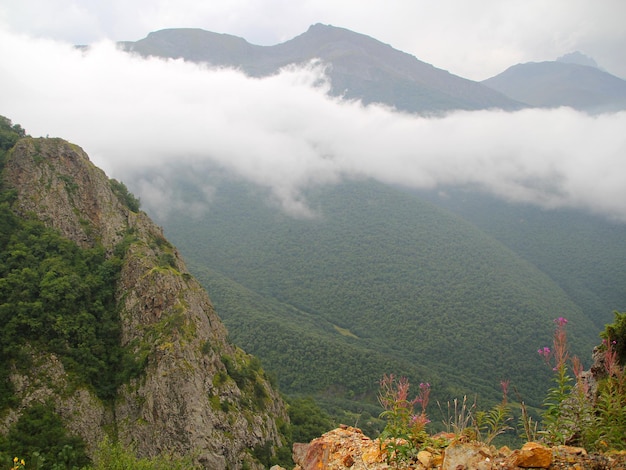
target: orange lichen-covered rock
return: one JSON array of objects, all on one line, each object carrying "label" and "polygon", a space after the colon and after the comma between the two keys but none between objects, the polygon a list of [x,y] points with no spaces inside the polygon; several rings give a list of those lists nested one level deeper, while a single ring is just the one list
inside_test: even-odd
[{"label": "orange lichen-covered rock", "polygon": [[522,446],[522,448],[513,452],[507,460],[508,466],[526,468],[549,468],[552,462],[552,450],[544,445],[534,442],[528,442]]},{"label": "orange lichen-covered rock", "polygon": [[366,436],[357,428],[346,426],[342,426],[315,439],[309,444],[294,444],[293,458],[297,469],[304,470],[338,470],[342,469],[361,470],[380,470],[389,468],[385,460],[385,456],[381,451],[377,440],[372,440]]}]

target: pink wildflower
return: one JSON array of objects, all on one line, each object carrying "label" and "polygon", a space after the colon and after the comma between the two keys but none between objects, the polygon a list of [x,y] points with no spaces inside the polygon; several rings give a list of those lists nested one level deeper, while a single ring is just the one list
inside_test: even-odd
[{"label": "pink wildflower", "polygon": [[615,341],[608,343],[607,350],[605,353],[604,360],[605,369],[609,377],[615,376],[618,370],[617,353],[613,346],[615,343]]},{"label": "pink wildflower", "polygon": [[568,320],[567,319],[563,317],[560,317],[554,320],[554,321],[558,328],[566,325],[568,322]]},{"label": "pink wildflower", "polygon": [[425,413],[420,413],[422,414],[417,414],[412,416],[410,422],[411,427],[415,429],[415,428],[419,428],[421,429],[427,424],[431,422],[428,418]]},{"label": "pink wildflower", "polygon": [[548,347],[543,347],[538,350],[538,352],[541,356],[548,357],[550,356],[551,352],[550,348]]},{"label": "pink wildflower", "polygon": [[539,348],[537,352],[543,359],[546,363],[548,365],[550,365],[551,351],[552,350],[548,347],[542,347],[544,348]]},{"label": "pink wildflower", "polygon": [[566,318],[560,317],[554,321],[557,326],[554,335],[553,340],[555,364],[555,370],[558,370],[564,367],[569,357],[569,353],[567,347],[567,336],[565,327],[568,322]]},{"label": "pink wildflower", "polygon": [[420,383],[419,387],[420,389],[418,396],[416,398],[416,403],[420,403],[423,412],[425,412],[426,408],[428,404],[430,392],[430,387],[431,387],[429,383]]}]

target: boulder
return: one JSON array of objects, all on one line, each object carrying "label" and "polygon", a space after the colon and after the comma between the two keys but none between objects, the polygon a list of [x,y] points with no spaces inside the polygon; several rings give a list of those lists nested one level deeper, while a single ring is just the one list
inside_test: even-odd
[{"label": "boulder", "polygon": [[379,442],[364,435],[360,429],[348,426],[342,426],[315,439],[309,444],[294,444],[293,451],[293,459],[296,464],[295,469],[302,470],[334,469],[369,470],[380,470],[389,468],[385,461],[386,457],[380,448]]},{"label": "boulder", "polygon": [[507,459],[507,463],[510,467],[533,468],[549,468],[552,462],[552,450],[544,445],[534,442],[529,442],[524,444],[521,449],[513,451],[511,455]]},{"label": "boulder", "polygon": [[467,442],[462,442],[457,440],[452,442],[445,450],[441,470],[489,470],[494,469],[494,458],[492,449],[484,444],[475,441]]}]

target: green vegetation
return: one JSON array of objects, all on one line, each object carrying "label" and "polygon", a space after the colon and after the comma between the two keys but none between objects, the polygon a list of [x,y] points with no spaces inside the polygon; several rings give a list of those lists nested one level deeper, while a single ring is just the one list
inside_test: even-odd
[{"label": "green vegetation", "polygon": [[18,140],[26,135],[25,130],[18,124],[12,124],[11,120],[3,116],[0,116],[0,154],[8,150],[13,147]]},{"label": "green vegetation", "polygon": [[[261,361],[257,358],[247,354],[237,347],[235,357],[223,355],[221,359],[227,370],[227,375],[234,380],[240,390],[244,392],[248,398],[244,398],[244,403],[248,400],[252,408],[256,410],[263,410],[266,402],[270,397],[265,385],[269,380],[261,366]],[[219,374],[216,375],[217,382],[222,381]]]},{"label": "green vegetation", "polygon": [[138,458],[132,449],[127,448],[118,443],[106,439],[101,444],[94,458],[93,464],[85,470],[187,470],[192,470],[200,467],[194,464],[190,457],[180,457],[164,454],[150,458]]},{"label": "green vegetation", "polygon": [[614,323],[606,325],[604,330],[601,335],[604,341],[605,348],[610,344],[617,357],[617,360],[620,365],[626,365],[626,314],[614,310]]},{"label": "green vegetation", "polygon": [[276,452],[272,452],[272,445],[268,442],[264,445],[259,445],[253,449],[252,456],[268,468],[277,465],[287,468],[293,467],[291,452],[294,443],[307,443],[334,428],[337,424],[309,397],[287,399],[287,406],[289,418],[289,422],[278,423],[280,431],[284,439],[283,446],[279,447]]},{"label": "green vegetation", "polygon": [[[193,462],[192,458],[188,456],[184,457],[169,455],[164,453],[152,458],[143,458],[137,457],[133,449],[129,448],[105,438],[96,452],[92,463],[84,454],[84,444],[73,438],[67,438],[59,420],[46,411],[42,421],[38,424],[30,438],[26,434],[21,435],[23,440],[32,441],[29,446],[20,446],[18,442],[12,449],[19,457],[0,453],[0,465],[2,469],[29,470],[156,470],[190,470],[202,468]],[[49,451],[45,453],[29,450],[42,448],[42,443],[48,444]]]},{"label": "green vegetation", "polygon": [[15,456],[19,456],[29,464],[26,468],[46,470],[67,469],[78,469],[88,464],[89,460],[85,453],[85,446],[82,439],[69,435],[62,422],[61,418],[55,414],[53,405],[49,403],[45,404],[36,403],[25,409],[17,422],[11,428],[6,437],[0,436],[0,465],[5,469]]},{"label": "green vegetation", "polygon": [[[612,281],[596,280],[581,294],[581,280],[565,268],[563,253],[557,257],[546,248],[521,250],[521,237],[494,228],[491,237],[471,224],[407,193],[370,182],[354,182],[309,193],[307,199],[320,215],[312,219],[293,219],[264,204],[265,196],[248,186],[228,183],[205,218],[187,218],[180,212],[167,221],[167,230],[184,252],[190,253],[191,267],[204,284],[236,343],[260,357],[288,395],[290,423],[280,425],[287,444],[276,455],[270,444],[251,449],[250,456],[264,463],[287,465],[292,442],[306,442],[341,423],[354,423],[371,435],[405,440],[387,449],[390,460],[408,460],[424,445],[438,446],[427,434],[427,406],[432,383],[433,397],[443,402],[472,393],[491,406],[488,412],[469,407],[447,422],[465,435],[488,443],[507,430],[514,410],[528,439],[542,436],[546,442],[583,445],[591,449],[624,448],[626,398],[626,314],[619,313],[603,333],[606,375],[599,385],[598,402],[590,402],[580,378],[582,363],[570,360],[570,349],[588,354],[599,322],[586,311],[596,312],[603,289],[616,290]],[[120,329],[115,300],[115,286],[126,250],[136,237],[130,232],[110,256],[101,246],[83,250],[36,220],[17,217],[11,209],[15,193],[0,190],[0,401],[0,412],[16,403],[9,375],[12,369],[25,370],[39,365],[37,352],[53,353],[63,362],[71,386],[92,388],[104,401],[114,400],[118,386],[140,373],[150,348],[167,348],[163,335],[174,330],[191,335],[182,313],[174,314],[150,326],[137,350],[139,359],[119,345]],[[25,457],[33,468],[78,468],[87,464],[83,442],[68,434],[50,402],[28,407],[0,442],[0,464],[11,463],[13,454]],[[233,380],[244,393],[244,405],[261,411],[270,397],[260,360],[237,349],[235,355],[221,355],[227,371],[214,375],[215,387]],[[190,461],[172,458],[138,459],[131,450],[106,441],[95,459],[94,468],[189,468]],[[540,326],[557,311],[566,311],[574,326],[565,343],[564,321],[558,322],[552,349],[539,349],[551,367],[525,360],[549,337]],[[542,428],[533,422],[524,402],[513,408],[506,398],[509,381],[530,404],[531,413],[538,410],[551,369],[555,369],[554,384],[544,401]],[[149,245],[161,252],[154,272],[178,272],[172,244],[156,236]],[[26,133],[3,117],[0,121],[0,169],[11,146]],[[112,180],[111,188],[131,211],[139,211],[139,202],[122,183]],[[614,271],[619,281],[625,270],[602,254],[603,275]],[[212,408],[228,413],[236,404],[210,395]],[[543,256],[562,262],[548,277],[539,259]],[[426,379],[414,401],[408,399],[408,382]],[[382,393],[376,394],[381,370],[406,377],[399,382],[386,375]],[[200,350],[210,354],[212,345],[206,342]],[[503,384],[504,400],[493,383]],[[69,191],[77,189],[69,179],[64,182]],[[620,302],[619,288],[610,302]],[[384,409],[381,421],[376,397]]]},{"label": "green vegetation", "polygon": [[134,212],[138,212],[140,209],[140,199],[133,195],[128,189],[124,183],[119,181],[115,179],[110,179],[110,185],[112,190],[123,204],[129,209]]},{"label": "green vegetation", "polygon": [[[626,321],[626,313],[615,312],[616,322],[606,326],[601,347],[603,370],[596,370],[597,390],[592,389],[588,378],[584,376],[580,361],[575,356],[571,356],[568,348],[566,326],[569,321],[562,316],[555,320],[556,326],[551,347],[539,348],[538,353],[554,372],[554,386],[550,388],[545,400],[542,427],[532,421],[524,411],[524,403],[520,403],[522,411],[519,428],[523,429],[522,436],[529,441],[540,440],[551,446],[566,445],[582,447],[590,451],[613,451],[626,449],[626,364],[620,362],[616,347],[626,341],[626,331],[621,329]],[[379,401],[383,409],[381,416],[386,419],[386,425],[380,436],[382,448],[386,451],[388,462],[397,468],[405,468],[405,464],[415,460],[419,451],[426,448],[433,452],[450,444],[450,437],[435,439],[427,433],[430,422],[425,411],[430,391],[430,385],[421,383],[417,395],[411,399],[409,393],[409,381],[404,377],[399,379],[385,375],[380,383]],[[502,381],[503,398],[501,402],[488,411],[478,410],[475,405],[467,407],[465,399],[460,407],[455,401],[454,411],[445,419],[447,426],[446,431],[457,437],[463,437],[489,444],[499,435],[513,429],[508,425],[512,418],[511,410],[513,405],[508,398],[509,381]]]},{"label": "green vegetation", "polygon": [[[31,350],[54,353],[60,359],[75,385],[92,387],[100,398],[106,400],[113,399],[119,385],[141,370],[130,352],[120,346],[120,327],[115,297],[115,287],[126,251],[133,238],[131,233],[115,248],[113,256],[107,257],[103,246],[83,249],[39,221],[16,216],[11,208],[14,197],[13,191],[0,187],[0,324],[4,325],[0,333],[0,410],[12,404],[13,394],[8,376],[11,365],[22,371],[33,365]],[[6,151],[26,134],[21,127],[0,116],[0,162],[4,161]],[[117,183],[118,192],[126,189],[123,184]]]},{"label": "green vegetation", "polygon": [[313,398],[309,397],[296,398],[288,399],[288,412],[290,420],[290,426],[288,436],[291,442],[307,443],[334,428],[338,424],[333,422],[329,415],[324,412],[315,402]]},{"label": "green vegetation", "polygon": [[[119,385],[143,370],[130,350],[120,346],[120,325],[115,296],[115,287],[126,251],[133,238],[130,233],[109,257],[101,245],[85,250],[37,220],[17,216],[12,210],[16,192],[0,186],[0,331],[0,412],[16,404],[16,397],[9,375],[11,371],[32,372],[32,368],[43,367],[40,379],[52,380],[46,376],[47,353],[53,353],[63,364],[71,391],[72,387],[89,387],[104,401],[114,400]],[[52,403],[35,402],[22,411],[18,420],[0,440],[0,454],[3,461],[10,459],[9,452],[27,459],[33,469],[79,468],[88,463],[82,441],[67,432]],[[10,148],[25,134],[19,125],[12,125],[8,119],[0,117],[0,171]]]},{"label": "green vegetation", "polygon": [[543,428],[539,432],[547,443],[554,445],[564,444],[581,446],[589,450],[626,450],[626,364],[620,359],[617,347],[626,341],[626,331],[623,327],[626,322],[626,313],[615,312],[615,323],[606,325],[602,335],[603,339],[599,349],[602,356],[599,362],[600,370],[596,370],[597,390],[592,389],[577,357],[571,355],[568,347],[566,330],[567,320],[560,318],[556,321],[556,327],[551,348],[545,347],[538,352],[554,371],[554,386],[549,390],[544,406]]},{"label": "green vegetation", "polygon": [[[319,217],[297,220],[266,203],[270,198],[259,189],[230,181],[219,186],[210,208],[203,217],[190,217],[180,211],[163,221],[166,233],[186,257],[193,272],[207,289],[234,342],[261,359],[267,369],[277,376],[281,390],[288,394],[311,394],[324,405],[346,399],[363,406],[376,403],[376,388],[381,371],[432,383],[435,400],[444,402],[455,397],[476,394],[493,405],[501,400],[497,385],[504,377],[536,408],[541,403],[548,372],[534,361],[519,361],[519,357],[531,357],[538,345],[550,339],[538,326],[550,321],[556,312],[566,312],[572,320],[571,344],[576,353],[590,352],[599,330],[555,282],[527,261],[473,225],[406,192],[370,181],[349,182],[310,191],[305,197]],[[175,188],[182,190],[184,179]]]},{"label": "green vegetation", "polygon": [[575,210],[543,210],[532,205],[512,204],[478,192],[446,189],[444,198],[433,192],[419,194],[440,206],[450,210],[496,239],[548,275],[584,313],[594,324],[598,332],[612,320],[611,311],[625,309],[626,289],[626,269],[623,261],[626,257],[626,224]]},{"label": "green vegetation", "polygon": [[[0,203],[0,321],[3,325],[0,335],[1,382],[6,390],[8,366],[13,363],[19,369],[29,367],[23,359],[26,345],[34,346],[37,350],[53,352],[60,358],[67,372],[74,376],[77,384],[89,384],[102,399],[113,399],[118,386],[136,372],[132,355],[120,346],[120,328],[115,299],[115,286],[122,260],[116,256],[106,258],[103,248],[82,249],[38,221],[18,218],[12,212],[7,201]],[[11,393],[3,393],[0,406],[7,406],[11,398]]]}]

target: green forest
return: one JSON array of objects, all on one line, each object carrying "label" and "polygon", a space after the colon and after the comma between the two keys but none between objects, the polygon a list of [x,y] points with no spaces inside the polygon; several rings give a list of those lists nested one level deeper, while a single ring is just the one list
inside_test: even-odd
[{"label": "green forest", "polygon": [[[548,375],[535,350],[549,341],[552,318],[563,314],[571,319],[571,341],[574,349],[587,363],[602,327],[554,279],[499,240],[459,216],[414,194],[370,181],[356,181],[310,191],[305,198],[319,216],[303,220],[283,214],[262,190],[237,181],[217,180],[216,193],[204,216],[187,216],[182,210],[161,221],[167,234],[183,254],[195,275],[204,283],[234,342],[262,359],[267,369],[276,374],[282,391],[288,394],[314,394],[321,403],[351,401],[356,409],[374,401],[381,373],[393,373],[433,384],[433,397],[442,401],[476,394],[488,403],[499,400],[499,382],[508,378],[528,403],[536,407],[544,396]],[[182,179],[174,187],[194,200]]]},{"label": "green forest", "polygon": [[449,188],[443,191],[444,197],[434,192],[420,192],[419,196],[455,213],[496,239],[545,273],[561,287],[572,301],[581,308],[587,317],[591,319],[599,330],[613,320],[612,311],[623,310],[626,302],[626,270],[623,265],[626,258],[626,225],[600,216],[570,209],[552,210],[542,209],[526,204],[515,205],[475,191]]}]

